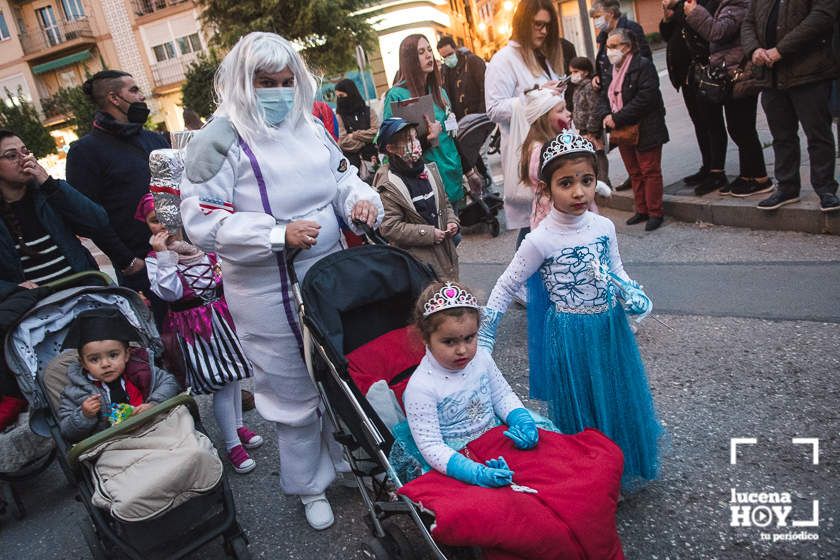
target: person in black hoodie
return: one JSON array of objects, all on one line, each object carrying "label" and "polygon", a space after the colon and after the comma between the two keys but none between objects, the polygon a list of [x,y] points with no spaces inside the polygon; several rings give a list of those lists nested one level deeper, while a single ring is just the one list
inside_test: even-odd
[{"label": "person in black hoodie", "polygon": [[120,285],[142,292],[151,302],[156,321],[159,325],[166,312],[166,305],[151,292],[147,275],[144,269],[144,258],[150,250],[149,235],[145,226],[132,218],[142,196],[148,192],[150,179],[148,157],[153,150],[171,147],[162,134],[143,129],[150,112],[143,94],[131,74],[115,70],[104,70],[95,74],[83,84],[83,89],[97,107],[91,132],[70,146],[67,158],[66,175],[68,180],[77,190],[106,209],[111,226],[92,239],[113,263]]},{"label": "person in black hoodie", "polygon": [[339,131],[338,145],[351,164],[357,167],[360,178],[371,184],[373,179],[373,174],[378,166],[378,152],[373,142],[379,129],[379,123],[375,114],[365,102],[360,93],[355,83],[349,79],[343,79],[335,85],[336,101],[336,113]]},{"label": "person in black hoodie", "polygon": [[[685,23],[684,0],[662,0],[663,17],[659,25],[660,34],[667,43],[666,54],[666,62],[670,80],[675,89],[681,91],[685,104],[694,127],[696,139],[701,153],[701,168],[695,173],[682,178],[687,185],[695,185],[707,178],[710,168],[710,144],[709,133],[711,122],[719,123],[718,129],[724,129],[722,106],[710,106],[704,111],[697,98],[697,88],[694,78],[695,66],[708,62],[709,56],[709,43],[701,37]],[[715,12],[719,4],[719,0],[698,0],[698,5],[702,6],[711,13]]]}]

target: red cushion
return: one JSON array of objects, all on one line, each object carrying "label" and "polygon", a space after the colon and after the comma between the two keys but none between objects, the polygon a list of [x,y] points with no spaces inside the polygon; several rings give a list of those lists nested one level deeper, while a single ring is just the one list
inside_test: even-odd
[{"label": "red cushion", "polygon": [[455,546],[479,546],[488,560],[509,560],[524,558],[547,560],[578,559],[620,560],[624,558],[615,520],[624,457],[618,447],[598,430],[588,429],[572,436],[540,430],[540,442],[534,450],[519,450],[503,434],[506,426],[498,426],[470,443],[462,452],[476,462],[503,456],[514,473],[514,482],[538,490],[537,494],[513,492],[509,487],[489,489],[463,483],[434,470],[406,484],[398,491],[436,514],[432,534],[440,543]]},{"label": "red cushion", "polygon": [[2,430],[16,422],[19,414],[27,408],[27,401],[15,397],[7,396],[0,396],[0,430]]},{"label": "red cushion", "polygon": [[[414,327],[408,326],[388,332],[347,354],[349,374],[364,396],[366,395],[371,385],[377,381],[384,380],[389,383],[395,377],[409,368],[418,365],[425,353],[425,348],[418,332]],[[402,407],[402,396],[409,379],[408,376],[391,387]]]}]

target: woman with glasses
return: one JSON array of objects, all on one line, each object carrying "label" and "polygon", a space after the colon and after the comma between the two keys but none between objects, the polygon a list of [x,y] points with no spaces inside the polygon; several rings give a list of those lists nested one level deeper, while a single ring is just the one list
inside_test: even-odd
[{"label": "woman with glasses", "polygon": [[558,17],[553,0],[522,0],[518,4],[513,16],[511,41],[495,54],[487,66],[485,81],[485,98],[488,117],[499,125],[501,134],[500,150],[504,177],[504,193],[507,229],[520,229],[520,241],[528,231],[532,199],[532,190],[520,183],[518,168],[524,134],[520,139],[511,129],[511,120],[515,111],[521,111],[525,92],[536,87],[553,89],[560,93],[558,77],[565,72],[568,54],[563,51],[572,47],[560,37]]},{"label": "woman with glasses", "polygon": [[102,207],[87,198],[65,182],[51,177],[15,133],[0,129],[0,239],[0,300],[19,289],[31,289],[63,278],[77,272],[98,269],[96,262],[76,236],[91,237],[109,224],[107,215]]}]

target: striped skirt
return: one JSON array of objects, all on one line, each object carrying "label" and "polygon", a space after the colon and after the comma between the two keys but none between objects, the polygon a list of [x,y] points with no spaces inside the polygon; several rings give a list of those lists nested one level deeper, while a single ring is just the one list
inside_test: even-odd
[{"label": "striped skirt", "polygon": [[213,393],[229,382],[245,379],[253,375],[251,364],[246,357],[239,340],[231,324],[213,306],[209,306],[211,316],[211,328],[209,337],[195,336],[189,342],[179,331],[178,338],[187,371],[187,381],[193,392],[199,394]]}]

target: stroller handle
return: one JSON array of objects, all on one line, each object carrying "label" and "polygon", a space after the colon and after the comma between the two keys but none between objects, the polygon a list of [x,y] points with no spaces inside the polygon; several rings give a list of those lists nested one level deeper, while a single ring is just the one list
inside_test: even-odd
[{"label": "stroller handle", "polygon": [[45,284],[44,287],[48,287],[56,291],[78,286],[89,285],[86,280],[98,280],[104,287],[116,285],[108,274],[98,270],[90,270],[76,273],[61,279]]},{"label": "stroller handle", "polygon": [[[353,224],[361,230],[368,244],[375,245],[389,245],[388,241],[377,231],[370,227],[366,222],[359,220],[353,220]],[[293,265],[294,261],[303,250],[299,248],[294,248],[285,252],[285,264],[291,280],[293,284],[297,284],[297,277]]]}]

